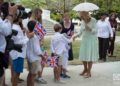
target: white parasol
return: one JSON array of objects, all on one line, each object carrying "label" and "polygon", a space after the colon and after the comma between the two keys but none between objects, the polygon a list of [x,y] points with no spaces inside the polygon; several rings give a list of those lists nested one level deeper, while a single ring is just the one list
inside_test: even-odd
[{"label": "white parasol", "polygon": [[92,3],[86,2],[82,3],[81,3],[77,5],[73,8],[73,10],[78,11],[91,11],[98,10],[100,8],[98,6]]}]

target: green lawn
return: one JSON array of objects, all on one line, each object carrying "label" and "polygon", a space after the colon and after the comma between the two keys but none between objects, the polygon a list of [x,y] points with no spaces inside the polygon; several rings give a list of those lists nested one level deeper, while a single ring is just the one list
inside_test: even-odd
[{"label": "green lawn", "polygon": [[120,36],[120,31],[117,31],[116,34],[118,36]]},{"label": "green lawn", "polygon": [[[75,41],[74,43],[73,41],[73,50],[74,58],[77,59],[78,59],[79,55],[79,50],[80,44],[79,46],[80,42],[79,41]],[[44,46],[45,50],[47,50],[50,55],[50,39],[45,39],[44,42]]]},{"label": "green lawn", "polygon": [[[72,64],[77,64],[80,63],[78,59],[79,58],[79,48],[80,48],[80,41],[79,40],[77,40],[75,42],[73,42],[73,54],[74,54],[74,61],[72,62]],[[116,57],[108,57],[108,61],[118,61],[119,60],[120,61],[120,44],[119,45],[117,44],[115,45],[115,51],[114,51],[114,55],[116,55]],[[47,39],[44,40],[44,46],[46,50],[48,51],[49,54],[50,54],[50,39],[47,38]],[[75,61],[75,62],[74,62]]]}]

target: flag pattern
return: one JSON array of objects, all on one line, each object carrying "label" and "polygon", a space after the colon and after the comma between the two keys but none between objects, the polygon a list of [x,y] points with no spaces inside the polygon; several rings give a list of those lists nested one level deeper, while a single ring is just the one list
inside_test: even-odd
[{"label": "flag pattern", "polygon": [[58,59],[59,61],[58,56],[52,56],[50,57],[49,57],[47,62],[48,66],[53,67],[53,68],[58,66]]},{"label": "flag pattern", "polygon": [[36,35],[37,35],[40,40],[43,39],[46,34],[46,30],[43,28],[42,24],[38,23],[35,25],[34,31]]},{"label": "flag pattern", "polygon": [[49,56],[48,55],[47,51],[45,51],[43,55],[46,60],[46,61],[42,60],[41,63],[42,65],[46,65],[47,63],[47,60]]}]

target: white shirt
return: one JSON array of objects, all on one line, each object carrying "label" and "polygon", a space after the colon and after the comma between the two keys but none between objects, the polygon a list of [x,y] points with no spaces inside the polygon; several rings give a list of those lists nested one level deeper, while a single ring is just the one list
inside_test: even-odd
[{"label": "white shirt", "polygon": [[15,44],[21,44],[22,46],[22,52],[19,52],[15,50],[12,50],[10,53],[10,55],[13,60],[19,58],[17,57],[25,58],[26,56],[26,51],[28,39],[27,36],[24,35],[22,29],[21,31],[21,27],[19,25],[15,24],[13,24],[12,29],[16,30],[17,32],[18,30],[18,34],[17,35],[12,37],[13,40]]},{"label": "white shirt", "polygon": [[5,36],[7,36],[11,34],[12,32],[11,27],[12,29],[12,25],[9,20],[5,19],[4,22],[0,17],[0,52],[4,53],[5,51],[6,45],[6,41]]},{"label": "white shirt", "polygon": [[62,34],[61,35],[58,31],[57,34],[56,32],[51,41],[51,49],[52,53],[55,53],[61,56],[61,55],[63,52],[67,52],[69,50],[67,49],[68,43],[72,42],[73,41],[67,38]]},{"label": "white shirt", "polygon": [[113,32],[109,22],[105,20],[105,21],[98,20],[97,25],[98,31],[98,35],[97,33],[98,37],[105,38],[113,37]]},{"label": "white shirt", "polygon": [[42,55],[42,51],[40,47],[40,43],[38,38],[35,34],[34,37],[30,38],[27,44],[27,58],[29,62],[35,62],[35,61],[40,59],[40,56],[38,55]]},{"label": "white shirt", "polygon": [[22,21],[23,26],[27,31],[28,29],[27,25],[30,19],[28,18],[23,20]]}]

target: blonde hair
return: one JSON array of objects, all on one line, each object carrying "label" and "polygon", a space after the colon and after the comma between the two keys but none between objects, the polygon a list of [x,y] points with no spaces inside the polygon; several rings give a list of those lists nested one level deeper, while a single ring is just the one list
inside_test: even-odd
[{"label": "blonde hair", "polygon": [[89,12],[83,11],[81,13],[80,11],[80,16],[82,19],[83,20],[87,23],[90,21],[91,17],[89,14]]},{"label": "blonde hair", "polygon": [[39,19],[36,18],[36,16],[40,11],[42,14],[42,10],[40,8],[36,8],[32,11],[31,20],[36,20],[40,22],[42,25],[42,17]]}]

